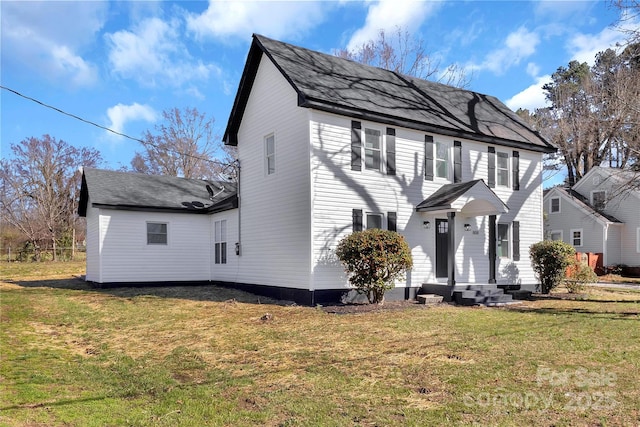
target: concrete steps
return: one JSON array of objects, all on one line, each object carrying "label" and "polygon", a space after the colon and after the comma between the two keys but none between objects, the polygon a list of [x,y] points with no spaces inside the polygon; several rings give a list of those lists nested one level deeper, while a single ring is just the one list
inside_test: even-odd
[{"label": "concrete steps", "polygon": [[504,290],[499,288],[495,285],[468,285],[467,289],[453,292],[452,299],[456,304],[468,306],[477,305],[494,306],[498,306],[516,303],[511,294],[505,294]]}]

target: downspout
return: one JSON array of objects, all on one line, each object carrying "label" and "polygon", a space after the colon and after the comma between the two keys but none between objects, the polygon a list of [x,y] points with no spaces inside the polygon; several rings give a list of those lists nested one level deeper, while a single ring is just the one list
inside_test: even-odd
[{"label": "downspout", "polygon": [[242,206],[241,199],[241,171],[240,162],[238,158],[235,162],[236,162],[237,182],[236,188],[238,211],[238,238],[236,244],[235,250],[236,256],[241,256],[241,204]]},{"label": "downspout", "polygon": [[608,243],[608,229],[610,224],[608,222],[604,224],[603,231],[603,242],[602,246],[603,252],[603,257],[602,262],[603,267],[607,266],[608,264],[608,253],[607,249]]}]

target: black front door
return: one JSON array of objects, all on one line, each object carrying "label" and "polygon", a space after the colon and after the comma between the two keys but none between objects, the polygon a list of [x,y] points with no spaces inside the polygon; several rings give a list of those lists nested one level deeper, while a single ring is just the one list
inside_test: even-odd
[{"label": "black front door", "polygon": [[448,277],[447,267],[448,267],[448,219],[436,219],[436,235],[435,239],[436,249],[436,277]]}]

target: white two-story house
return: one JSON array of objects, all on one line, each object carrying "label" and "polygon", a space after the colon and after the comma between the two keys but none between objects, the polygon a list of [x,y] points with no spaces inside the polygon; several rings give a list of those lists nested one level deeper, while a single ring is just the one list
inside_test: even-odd
[{"label": "white two-story house", "polygon": [[[537,282],[527,253],[530,245],[543,239],[542,192],[542,154],[556,150],[494,97],[410,77],[255,35],[250,50],[224,136],[224,143],[238,147],[238,172],[237,207],[211,208],[202,235],[211,237],[199,255],[209,268],[199,279],[234,285],[256,292],[309,304],[339,300],[348,290],[348,281],[334,251],[340,239],[354,231],[375,227],[401,232],[412,249],[414,267],[387,297],[412,299],[421,287],[447,295],[454,286],[495,283],[533,289]],[[222,264],[219,254],[220,221],[224,221],[225,258]],[[87,187],[85,204],[91,208],[91,184]],[[138,250],[145,251],[144,237],[140,231]],[[183,218],[196,214],[184,208]],[[118,210],[103,206],[112,215]]]},{"label": "white two-story house", "polygon": [[570,189],[555,187],[547,191],[544,198],[544,210],[546,214],[546,238],[553,240],[562,240],[574,246],[577,252],[595,254],[598,258],[597,266],[602,267],[622,265],[632,268],[631,274],[640,274],[640,189],[638,185],[639,173],[602,167],[594,167]]}]

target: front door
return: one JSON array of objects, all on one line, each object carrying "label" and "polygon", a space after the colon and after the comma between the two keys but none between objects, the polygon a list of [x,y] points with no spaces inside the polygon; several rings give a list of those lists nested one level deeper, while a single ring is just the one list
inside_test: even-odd
[{"label": "front door", "polygon": [[436,277],[448,277],[447,267],[448,267],[448,219],[436,219],[436,231],[435,235],[436,255]]}]

